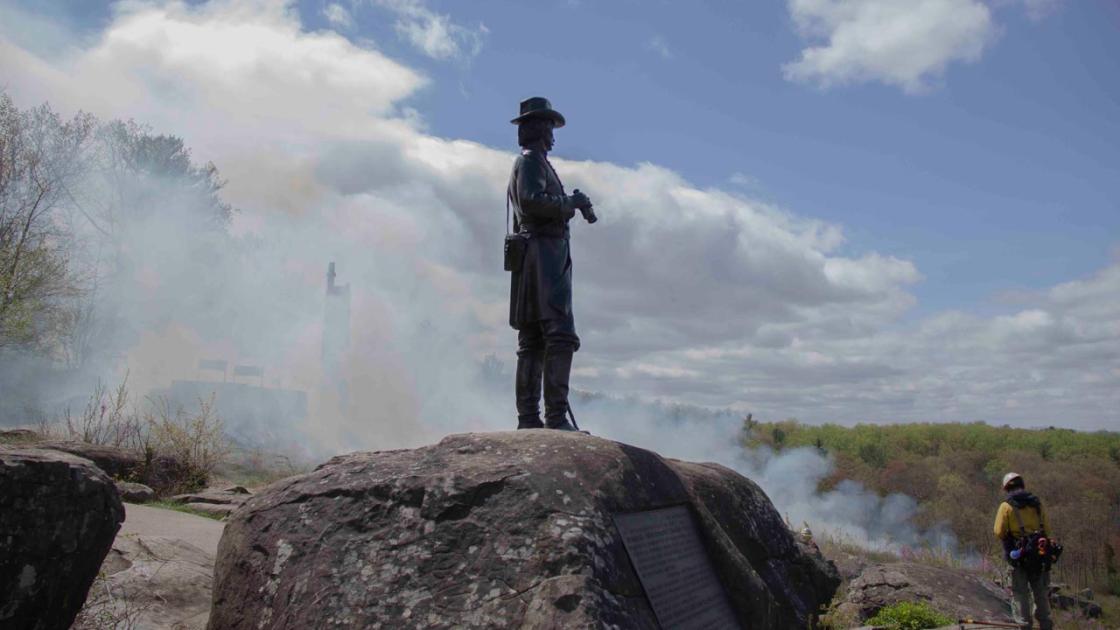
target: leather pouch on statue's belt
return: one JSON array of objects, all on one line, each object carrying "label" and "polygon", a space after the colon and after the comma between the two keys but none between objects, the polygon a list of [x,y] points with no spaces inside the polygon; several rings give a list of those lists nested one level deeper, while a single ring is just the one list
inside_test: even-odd
[{"label": "leather pouch on statue's belt", "polygon": [[520,271],[523,265],[525,254],[531,234],[525,233],[514,233],[505,235],[504,254],[504,269],[511,272]]},{"label": "leather pouch on statue's belt", "polygon": [[504,271],[519,272],[523,265],[525,254],[528,244],[529,235],[520,233],[520,231],[515,232],[510,229],[510,221],[511,217],[510,206],[510,194],[507,190],[506,203],[506,232],[504,243]]}]

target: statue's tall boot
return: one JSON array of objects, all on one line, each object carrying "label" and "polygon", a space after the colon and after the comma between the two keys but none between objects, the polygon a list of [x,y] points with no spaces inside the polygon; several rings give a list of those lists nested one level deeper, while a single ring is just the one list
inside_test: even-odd
[{"label": "statue's tall boot", "polygon": [[532,429],[544,427],[540,417],[540,404],[544,355],[543,349],[535,351],[525,351],[518,353],[517,365],[515,379],[515,396],[518,415],[518,429]]},{"label": "statue's tall boot", "polygon": [[578,430],[568,421],[568,403],[569,383],[573,352],[569,349],[560,350],[554,349],[549,349],[545,356],[544,379],[544,389],[545,423],[547,428],[568,431],[574,431]]}]

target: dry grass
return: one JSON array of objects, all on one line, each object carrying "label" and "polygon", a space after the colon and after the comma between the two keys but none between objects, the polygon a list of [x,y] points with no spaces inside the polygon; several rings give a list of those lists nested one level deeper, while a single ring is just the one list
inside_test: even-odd
[{"label": "dry grass", "polygon": [[883,549],[877,550],[869,549],[860,545],[852,539],[840,535],[824,534],[814,538],[825,558],[833,559],[845,554],[857,557],[871,563],[881,563],[894,562],[900,560],[900,556],[896,553]]},{"label": "dry grass", "polygon": [[217,514],[195,509],[187,505],[168,500],[160,500],[145,504],[145,506],[166,509],[220,521],[224,520],[224,515]]},{"label": "dry grass", "polygon": [[852,611],[843,611],[839,610],[839,603],[846,597],[847,584],[842,584],[827,607],[822,612],[818,621],[819,627],[823,630],[844,630],[857,627],[861,625],[861,621],[856,613]]},{"label": "dry grass", "polygon": [[145,605],[139,604],[118,586],[113,585],[104,572],[100,572],[91,587],[84,604],[70,630],[134,630],[139,628],[140,620],[147,608]]},{"label": "dry grass", "polygon": [[309,463],[296,461],[285,455],[263,451],[259,449],[238,449],[234,448],[215,471],[216,477],[232,485],[239,485],[254,490],[291,476],[309,472],[314,466]]}]

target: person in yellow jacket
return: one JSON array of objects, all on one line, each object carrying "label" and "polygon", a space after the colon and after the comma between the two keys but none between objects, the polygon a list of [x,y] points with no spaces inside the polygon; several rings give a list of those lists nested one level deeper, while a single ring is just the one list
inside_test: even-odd
[{"label": "person in yellow jacket", "polygon": [[1003,544],[1005,557],[1012,565],[1012,588],[1016,602],[1015,611],[1016,622],[1024,630],[1031,630],[1032,598],[1034,607],[1034,616],[1038,621],[1040,630],[1052,630],[1053,626],[1048,596],[1050,577],[1049,563],[1032,564],[1020,556],[1023,552],[1019,545],[1019,541],[1037,531],[1051,540],[1054,534],[1038,497],[1026,491],[1024,480],[1019,474],[1012,472],[1003,477],[1002,488],[1008,495],[998,508],[994,526],[994,534]]}]

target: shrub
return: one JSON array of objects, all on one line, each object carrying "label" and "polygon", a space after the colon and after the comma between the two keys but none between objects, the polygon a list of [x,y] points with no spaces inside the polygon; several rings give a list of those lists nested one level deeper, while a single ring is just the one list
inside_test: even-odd
[{"label": "shrub", "polygon": [[224,433],[223,421],[214,412],[213,398],[199,401],[197,411],[189,412],[180,407],[174,407],[165,399],[150,401],[150,410],[145,414],[146,442],[143,446],[149,484],[161,495],[194,491],[206,486],[216,468],[230,453],[230,444]]},{"label": "shrub", "polygon": [[[206,486],[216,468],[230,453],[230,443],[224,432],[223,422],[214,409],[214,399],[199,399],[197,408],[188,410],[163,398],[149,398],[143,408],[131,403],[126,377],[116,389],[110,390],[99,382],[82,413],[76,417],[67,412],[62,423],[63,432],[68,439],[135,450],[143,456],[143,463],[124,480],[140,482],[149,486],[160,496],[194,491]],[[48,425],[42,429],[50,433],[55,432]]]},{"label": "shrub", "polygon": [[954,620],[940,613],[924,602],[901,602],[896,604],[882,608],[875,616],[867,620],[868,625],[885,627],[891,630],[919,630],[936,628],[953,624]]},{"label": "shrub", "polygon": [[110,390],[99,380],[82,413],[76,417],[72,416],[68,408],[65,413],[64,422],[66,436],[70,439],[92,444],[119,447],[136,447],[145,429],[135,414],[129,412],[128,374],[115,390]]}]

